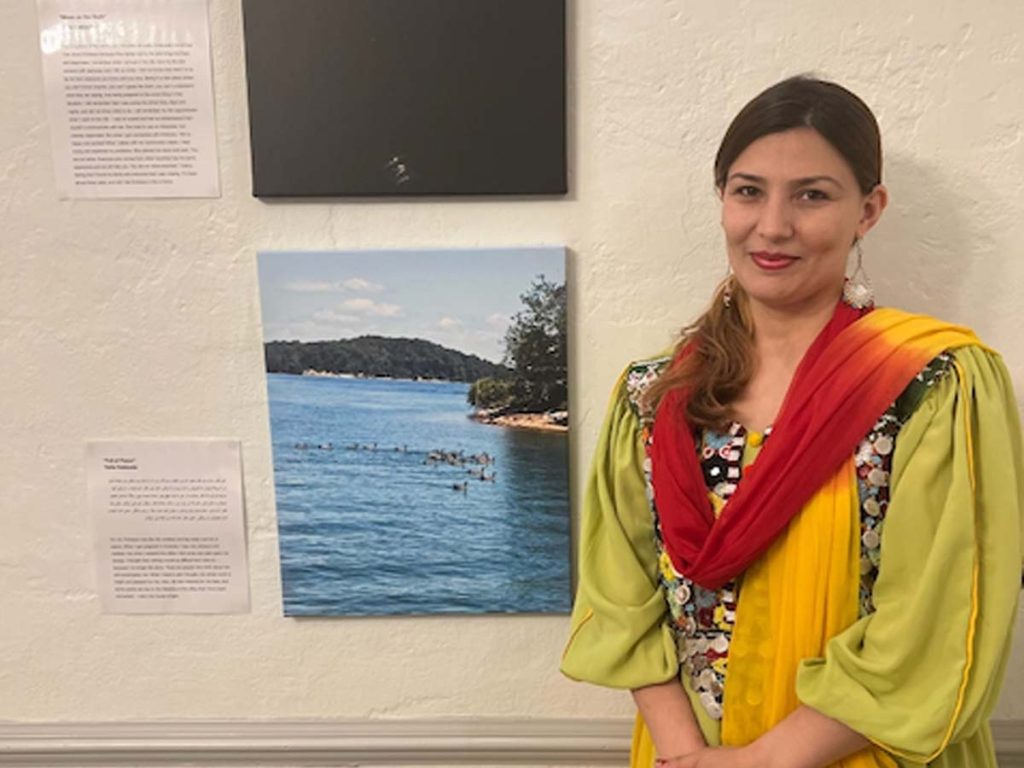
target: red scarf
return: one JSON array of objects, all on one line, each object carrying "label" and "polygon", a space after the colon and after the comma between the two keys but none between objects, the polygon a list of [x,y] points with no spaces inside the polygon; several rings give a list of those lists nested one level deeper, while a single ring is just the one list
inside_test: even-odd
[{"label": "red scarf", "polygon": [[[694,431],[685,420],[685,390],[672,390],[662,398],[655,417],[651,454],[654,497],[666,550],[676,570],[705,588],[716,589],[740,574],[766,550],[808,500],[847,460],[872,426],[926,364],[944,348],[976,338],[968,331],[886,309],[870,315],[840,302],[831,319],[810,346],[797,369],[769,439],[716,520],[703,477],[694,440]],[[690,344],[682,349],[677,360],[693,351]]]}]

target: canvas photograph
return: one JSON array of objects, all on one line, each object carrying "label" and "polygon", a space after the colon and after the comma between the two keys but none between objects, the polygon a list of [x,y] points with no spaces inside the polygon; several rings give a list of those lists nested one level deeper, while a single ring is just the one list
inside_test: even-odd
[{"label": "canvas photograph", "polygon": [[285,616],[363,616],[409,614],[564,613],[570,610],[570,518],[568,492],[568,402],[565,250],[552,248],[395,251],[263,252],[258,260],[284,609]]}]

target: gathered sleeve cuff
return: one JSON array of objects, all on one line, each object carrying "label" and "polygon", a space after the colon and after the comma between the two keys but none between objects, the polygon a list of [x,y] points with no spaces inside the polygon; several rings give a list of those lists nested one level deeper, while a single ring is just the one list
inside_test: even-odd
[{"label": "gathered sleeve cuff", "polygon": [[830,641],[823,659],[805,659],[797,678],[797,693],[801,702],[849,726],[889,752],[915,762],[930,762],[949,746],[973,735],[988,717],[995,704],[1008,655],[1021,580],[1022,471],[1020,418],[1008,374],[998,355],[974,346],[955,350],[953,371],[933,386],[898,435],[893,463],[890,503],[884,522],[880,569],[872,596],[876,609]]},{"label": "gathered sleeve cuff", "polygon": [[587,483],[580,524],[578,587],[571,619],[571,634],[561,662],[561,671],[570,678],[611,687],[632,689],[667,681],[677,675],[679,665],[675,643],[667,621],[667,606],[658,581],[653,516],[647,499],[643,465],[645,457],[639,418],[629,402],[624,375],[616,386],[603,425]]}]

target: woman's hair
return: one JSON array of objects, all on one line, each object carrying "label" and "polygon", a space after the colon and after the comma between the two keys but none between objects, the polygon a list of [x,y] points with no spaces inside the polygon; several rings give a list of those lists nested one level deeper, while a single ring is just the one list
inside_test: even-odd
[{"label": "woman's hair", "polygon": [[[882,160],[880,133],[874,115],[858,96],[836,84],[801,74],[779,82],[761,93],[743,107],[727,129],[715,157],[714,178],[719,192],[723,193],[729,170],[739,155],[755,141],[767,135],[802,127],[812,128],[844,157],[854,174],[862,193],[867,195],[881,182]],[[678,388],[689,390],[685,417],[694,428],[721,428],[731,420],[731,404],[745,388],[754,372],[754,330],[747,296],[731,276],[718,286],[709,309],[694,322],[683,329],[677,351],[690,342],[695,342],[693,353],[677,359],[651,387],[646,396],[648,405],[654,409],[668,391]]]}]

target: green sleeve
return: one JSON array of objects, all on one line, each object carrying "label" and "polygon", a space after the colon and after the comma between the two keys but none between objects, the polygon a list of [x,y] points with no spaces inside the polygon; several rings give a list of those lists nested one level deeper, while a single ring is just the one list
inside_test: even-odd
[{"label": "green sleeve", "polygon": [[882,535],[880,571],[872,594],[876,609],[829,642],[824,659],[805,659],[798,676],[797,693],[803,703],[843,722],[896,755],[916,762],[929,762],[949,747],[948,755],[983,737],[985,722],[995,704],[1009,651],[1021,576],[1022,471],[1020,422],[1008,373],[997,355],[974,346],[956,350],[954,371],[934,385],[898,435],[893,463],[890,503]]},{"label": "green sleeve", "polygon": [[643,470],[644,452],[638,417],[630,406],[623,376],[613,394],[594,457],[585,494],[579,537],[579,581],[571,622],[571,633],[560,668],[567,677],[616,688],[636,688],[665,681],[677,675],[678,661],[674,641],[667,623],[667,606],[657,578],[657,558],[651,511],[647,500]]}]

